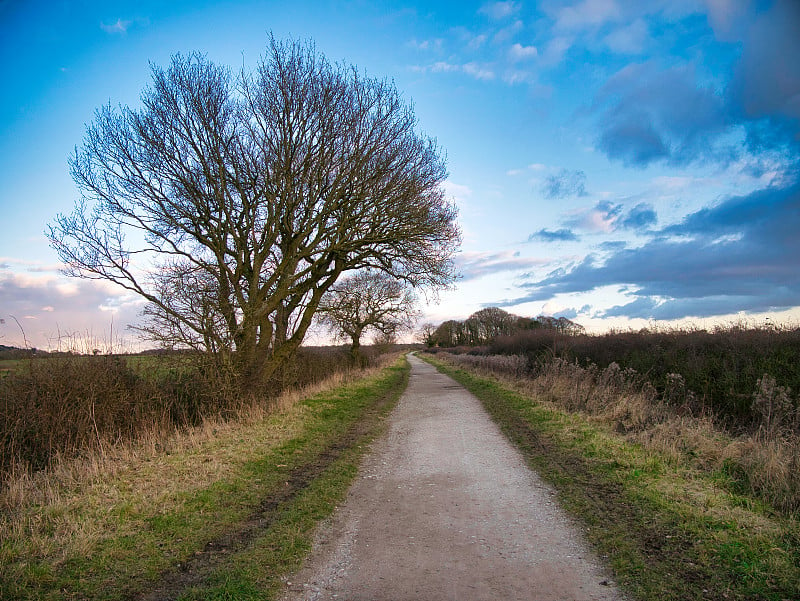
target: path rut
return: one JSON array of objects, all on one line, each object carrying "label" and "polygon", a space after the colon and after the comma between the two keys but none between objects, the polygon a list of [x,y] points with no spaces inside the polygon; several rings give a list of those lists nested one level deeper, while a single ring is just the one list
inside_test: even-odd
[{"label": "path rut", "polygon": [[409,357],[412,367],[409,385],[390,417],[387,433],[374,443],[344,504],[320,530],[314,550],[302,570],[288,580],[284,601],[332,599],[352,601],[460,600],[619,601],[625,599],[580,535],[579,530],[557,505],[555,492],[527,467],[522,456],[508,441],[477,400],[460,385],[414,356]]}]

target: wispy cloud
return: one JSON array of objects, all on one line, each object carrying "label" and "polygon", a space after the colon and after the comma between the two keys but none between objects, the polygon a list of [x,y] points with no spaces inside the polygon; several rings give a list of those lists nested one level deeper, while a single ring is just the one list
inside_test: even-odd
[{"label": "wispy cloud", "polygon": [[647,24],[643,19],[639,18],[632,23],[623,27],[617,28],[605,36],[604,42],[608,48],[617,53],[624,54],[639,54],[644,51],[649,41],[649,32]]},{"label": "wispy cloud", "polygon": [[484,4],[479,10],[480,13],[484,14],[493,20],[503,20],[516,14],[520,9],[520,4],[512,1],[499,1],[501,2],[496,2]]},{"label": "wispy cloud", "polygon": [[618,204],[607,201],[600,201],[591,207],[575,209],[569,212],[562,222],[570,228],[578,229],[591,233],[612,233],[616,228],[616,223],[619,218],[622,211],[622,206]]},{"label": "wispy cloud", "polygon": [[443,46],[443,39],[439,38],[432,39],[418,40],[414,38],[407,43],[412,48],[422,51],[440,51]]},{"label": "wispy cloud", "polygon": [[610,233],[620,230],[633,230],[643,232],[655,224],[658,220],[656,210],[648,203],[642,202],[627,210],[624,204],[601,199],[593,207],[575,209],[567,213],[562,223],[572,229],[576,229],[591,233]]},{"label": "wispy cloud", "polygon": [[609,21],[613,21],[619,19],[621,15],[621,9],[615,0],[584,0],[574,5],[563,6],[555,12],[556,28],[566,30],[578,30],[590,27],[598,27]]},{"label": "wispy cloud", "polygon": [[461,64],[446,62],[448,61],[438,61],[430,65],[412,67],[412,69],[418,72],[443,73],[462,73],[479,80],[491,80],[495,78],[495,73],[490,67],[474,62],[469,62]]},{"label": "wispy cloud", "polygon": [[456,260],[457,267],[462,276],[463,282],[502,272],[514,272],[548,264],[550,259],[524,257],[517,251],[502,251],[500,252],[464,252],[459,255]]},{"label": "wispy cloud", "polygon": [[125,20],[118,18],[116,22],[109,24],[101,21],[100,26],[106,33],[113,34],[125,34],[133,22],[129,20]]},{"label": "wispy cloud", "polygon": [[461,70],[466,74],[481,80],[489,80],[494,79],[495,75],[491,69],[474,62],[470,62],[461,66]]},{"label": "wispy cloud", "polygon": [[542,194],[549,199],[558,199],[570,197],[580,197],[588,195],[585,188],[586,180],[586,176],[584,172],[579,170],[573,171],[563,169],[556,174],[548,176],[545,180],[542,186]]},{"label": "wispy cloud", "polygon": [[524,27],[522,20],[519,19],[493,33],[492,41],[496,44],[502,44],[514,38]]},{"label": "wispy cloud", "polygon": [[526,169],[515,168],[509,169],[506,173],[510,176],[516,176],[524,173],[528,170],[536,172],[540,172],[545,171],[548,169],[547,165],[540,163],[535,163],[528,165]]},{"label": "wispy cloud", "polygon": [[546,229],[542,229],[530,235],[528,241],[540,240],[546,242],[580,241],[580,238],[574,231],[564,228],[555,231]]}]

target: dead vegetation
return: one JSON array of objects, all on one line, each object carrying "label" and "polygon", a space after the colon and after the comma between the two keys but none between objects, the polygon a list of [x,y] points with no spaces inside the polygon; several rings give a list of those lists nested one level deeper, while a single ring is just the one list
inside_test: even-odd
[{"label": "dead vegetation", "polygon": [[800,508],[800,414],[797,397],[788,386],[779,385],[773,376],[765,374],[755,380],[744,409],[742,399],[737,397],[736,402],[745,417],[739,422],[733,422],[731,413],[716,411],[706,396],[697,393],[687,383],[687,378],[676,371],[667,371],[657,386],[652,382],[652,376],[612,361],[603,368],[590,361],[581,362],[556,355],[550,351],[537,356],[529,354],[496,355],[439,353],[439,357],[459,366],[467,366],[481,373],[498,377],[518,391],[570,411],[581,412],[606,425],[629,440],[666,454],[675,461],[717,476],[727,486],[765,501],[781,512],[796,513]]},{"label": "dead vegetation", "polygon": [[[0,380],[0,482],[4,485],[75,458],[89,465],[129,444],[162,445],[178,431],[184,431],[208,423],[272,409],[280,395],[288,390],[304,388],[351,369],[353,365],[345,348],[304,349],[261,387],[243,391],[221,373],[205,365],[199,356],[188,354],[176,354],[141,356],[67,356],[31,358],[22,361],[15,370]],[[376,354],[367,352],[363,362],[365,366],[374,363]]]},{"label": "dead vegetation", "polygon": [[[293,519],[301,516],[310,532],[322,504],[346,490],[346,477],[355,469],[350,463],[362,450],[362,438],[380,425],[380,417],[403,390],[405,369],[394,352],[376,358],[373,368],[340,371],[319,382],[286,391],[267,404],[249,404],[234,417],[208,416],[198,425],[157,436],[152,432],[83,457],[59,457],[44,471],[20,474],[6,481],[0,502],[0,599],[131,599],[147,591],[165,591],[164,598],[177,598],[172,592],[211,578],[216,568],[228,573],[252,551],[249,542],[256,541],[266,553],[279,553],[273,567],[261,556],[259,574],[271,582],[301,556],[302,547],[295,548],[299,533]],[[306,491],[328,478],[326,470],[338,463],[342,482],[320,494]]]}]

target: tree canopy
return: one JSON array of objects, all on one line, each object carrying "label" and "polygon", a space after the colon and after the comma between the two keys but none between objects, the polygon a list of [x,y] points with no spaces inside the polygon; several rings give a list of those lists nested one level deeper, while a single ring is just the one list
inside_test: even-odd
[{"label": "tree canopy", "polygon": [[323,296],[345,272],[368,268],[383,272],[414,287],[442,288],[454,280],[453,256],[460,242],[456,208],[444,195],[445,159],[436,141],[417,132],[416,116],[392,83],[363,76],[354,66],[332,64],[309,43],[269,39],[267,51],[253,72],[234,73],[199,54],[176,55],[167,69],[152,66],[152,83],[142,94],[140,107],[100,107],[70,162],[72,175],[82,194],[72,214],[58,216],[48,230],[49,239],[72,275],[109,280],[147,299],[141,333],[162,343],[199,349],[248,378],[265,378],[299,347]]}]

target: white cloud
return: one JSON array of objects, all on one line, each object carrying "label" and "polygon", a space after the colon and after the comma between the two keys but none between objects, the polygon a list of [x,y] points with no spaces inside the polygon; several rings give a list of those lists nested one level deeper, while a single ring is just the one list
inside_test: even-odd
[{"label": "white cloud", "polygon": [[479,34],[473,36],[469,38],[468,43],[468,48],[475,50],[481,47],[485,43],[488,38],[487,34]]},{"label": "white cloud", "polygon": [[463,72],[480,80],[490,80],[494,78],[494,72],[487,68],[483,67],[476,63],[472,62],[463,65],[462,68]]},{"label": "white cloud", "polygon": [[421,72],[429,71],[433,73],[463,73],[480,80],[492,80],[495,76],[494,72],[490,69],[477,63],[473,62],[462,64],[449,63],[445,61],[438,61],[427,67],[413,67],[413,70]]},{"label": "white cloud", "polygon": [[529,71],[516,69],[508,69],[503,76],[503,81],[511,85],[522,83],[528,83],[535,82],[536,78],[535,74]]},{"label": "white cloud", "polygon": [[516,20],[511,24],[497,31],[493,37],[493,42],[500,44],[514,37],[517,33],[523,29],[523,22],[520,20]]},{"label": "white cloud", "polygon": [[519,43],[515,43],[510,49],[509,53],[512,60],[518,61],[531,59],[538,57],[538,49],[534,46],[524,46]]},{"label": "white cloud", "polygon": [[516,14],[519,10],[521,4],[511,1],[502,1],[498,2],[484,4],[478,11],[486,15],[491,19],[496,20],[501,20]]},{"label": "white cloud", "polygon": [[446,196],[455,198],[456,202],[458,203],[468,200],[472,195],[472,191],[468,186],[455,183],[448,180],[444,184]]},{"label": "white cloud", "polygon": [[549,67],[554,66],[561,62],[566,53],[572,45],[574,40],[570,37],[558,36],[553,38],[549,41],[541,54],[540,64]]},{"label": "white cloud", "polygon": [[550,300],[542,305],[540,314],[546,316],[553,316],[564,311],[569,308],[567,306],[555,300]]},{"label": "white cloud", "polygon": [[495,252],[463,252],[456,257],[456,264],[463,277],[463,282],[502,272],[514,272],[541,266],[550,263],[549,259],[521,256],[520,251],[508,251]]},{"label": "white cloud", "polygon": [[601,201],[591,207],[582,207],[568,211],[565,215],[564,224],[572,228],[577,228],[592,233],[610,233],[615,231],[619,216],[619,206],[611,203]]},{"label": "white cloud", "polygon": [[556,28],[563,30],[579,30],[601,26],[606,22],[618,19],[620,15],[620,9],[615,0],[585,0],[573,6],[565,6],[558,11],[556,17]]},{"label": "white cloud", "polygon": [[444,61],[438,61],[430,66],[429,70],[434,73],[445,72],[455,72],[460,71],[461,67],[459,65],[448,63]]},{"label": "white cloud", "polygon": [[524,168],[512,168],[506,171],[506,175],[511,176],[516,176],[524,174],[528,170],[536,172],[539,172],[548,170],[547,165],[540,163],[533,163]]},{"label": "white cloud", "polygon": [[443,40],[439,38],[433,39],[428,39],[420,41],[415,38],[408,42],[408,45],[412,48],[422,51],[440,51],[443,45]]},{"label": "white cloud", "polygon": [[649,39],[649,33],[648,28],[643,19],[638,19],[629,25],[615,30],[605,37],[604,42],[612,51],[622,54],[639,54],[643,52]]}]

